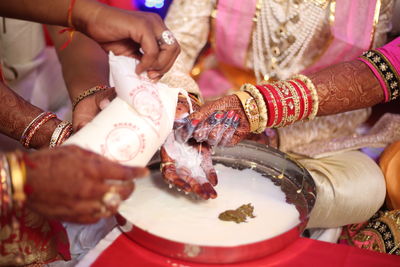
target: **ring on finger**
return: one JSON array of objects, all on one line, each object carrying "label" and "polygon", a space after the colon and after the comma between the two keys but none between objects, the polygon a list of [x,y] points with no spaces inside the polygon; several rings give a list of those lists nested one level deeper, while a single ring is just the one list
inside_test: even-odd
[{"label": "ring on finger", "polygon": [[160,165],[160,170],[161,172],[164,168],[164,167],[176,164],[173,162],[167,161],[169,162],[162,162]]},{"label": "ring on finger", "polygon": [[166,30],[161,33],[161,37],[158,39],[158,43],[160,46],[164,44],[168,45],[172,45],[176,43],[176,40],[172,32],[168,30]]},{"label": "ring on finger", "polygon": [[120,194],[117,192],[116,187],[112,186],[103,196],[102,201],[105,207],[108,208],[114,208],[118,207],[122,200]]}]

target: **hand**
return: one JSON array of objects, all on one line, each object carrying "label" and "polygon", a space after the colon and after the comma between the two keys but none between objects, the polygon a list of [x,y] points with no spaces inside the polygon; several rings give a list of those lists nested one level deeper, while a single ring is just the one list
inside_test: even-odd
[{"label": "hand", "polygon": [[24,156],[27,169],[27,181],[26,185],[27,197],[26,205],[33,210],[49,218],[78,223],[93,223],[97,221],[102,217],[106,217],[116,213],[118,205],[105,205],[108,203],[103,203],[103,199],[108,192],[113,192],[114,196],[118,196],[122,199],[127,199],[134,189],[133,178],[141,177],[147,174],[147,169],[126,167],[110,161],[103,157],[75,146],[66,146],[47,150],[40,150]]},{"label": "hand", "polygon": [[98,92],[92,95],[85,98],[77,104],[73,112],[73,121],[72,119],[73,127],[73,131],[76,132],[84,126],[89,122],[103,109],[116,97],[116,93],[114,88],[108,88]]},{"label": "hand", "polygon": [[249,124],[241,103],[237,96],[232,95],[221,98],[215,101],[207,103],[199,108],[198,110],[190,115],[188,120],[176,130],[176,139],[180,141],[185,142],[193,137],[198,142],[206,142],[211,145],[232,146],[236,144],[246,137],[250,132]]},{"label": "hand", "polygon": [[161,165],[160,169],[163,177],[168,184],[176,186],[179,190],[181,189],[188,193],[193,193],[204,199],[216,198],[217,194],[213,187],[217,184],[217,175],[212,163],[210,146],[205,143],[200,143],[192,142],[188,144],[179,143],[174,140],[174,135],[171,134],[161,149]]},{"label": "hand", "polygon": [[[150,79],[154,79],[159,78],[171,68],[180,51],[180,45],[176,42],[170,45],[166,44],[159,45],[159,41],[163,32],[168,30],[161,18],[157,14],[146,12],[130,11],[114,8],[96,3],[94,8],[92,1],[77,1],[74,9],[73,18],[73,23],[77,28],[96,41],[107,51],[111,51],[115,54],[135,57],[141,60],[136,69],[137,74],[147,71]],[[94,9],[88,13],[88,8]]]},{"label": "hand", "polygon": [[[189,144],[185,144],[175,141],[174,132],[167,139],[161,150],[161,169],[162,175],[166,182],[177,187],[179,190],[183,190],[188,193],[191,192],[205,199],[216,198],[217,194],[213,187],[217,184],[217,176],[214,168],[212,162],[210,147],[205,143],[200,143],[192,142]],[[179,129],[182,124],[190,113],[189,105],[185,97],[179,96],[177,106],[175,117],[175,123],[174,127]],[[191,100],[193,110],[197,110],[201,107],[195,101]]]}]

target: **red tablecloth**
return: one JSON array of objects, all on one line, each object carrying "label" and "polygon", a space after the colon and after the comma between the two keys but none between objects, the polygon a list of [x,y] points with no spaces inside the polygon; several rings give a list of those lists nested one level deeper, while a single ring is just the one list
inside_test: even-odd
[{"label": "red tablecloth", "polygon": [[198,264],[176,260],[161,256],[150,251],[138,245],[123,234],[121,234],[98,256],[91,266],[96,267],[122,266],[127,267],[159,267],[163,266],[186,267],[214,266],[235,267],[275,266],[308,266],[306,267],[317,266],[329,267],[332,266],[364,266],[380,266],[385,267],[400,266],[400,256],[388,255],[360,249],[344,245],[340,245],[323,242],[305,238],[301,238],[282,251],[259,260],[239,264],[221,265],[210,265]]}]

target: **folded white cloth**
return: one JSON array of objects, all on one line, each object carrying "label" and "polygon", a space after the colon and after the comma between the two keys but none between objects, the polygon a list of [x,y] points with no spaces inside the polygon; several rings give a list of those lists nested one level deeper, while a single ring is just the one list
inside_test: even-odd
[{"label": "folded white cloth", "polygon": [[123,56],[115,56],[111,52],[109,56],[110,72],[110,80],[115,86],[117,94],[116,98],[88,124],[64,143],[67,144],[75,144],[100,154],[110,159],[125,165],[136,166],[145,166],[157,150],[164,142],[169,133],[172,131],[176,108],[178,95],[179,93],[186,94],[185,90],[169,87],[162,83],[155,83],[144,77],[140,77],[134,72],[138,61],[135,59]]}]

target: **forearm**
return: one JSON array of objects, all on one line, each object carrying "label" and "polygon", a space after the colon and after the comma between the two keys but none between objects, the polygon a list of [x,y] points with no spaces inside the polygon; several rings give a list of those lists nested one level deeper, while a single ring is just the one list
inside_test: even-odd
[{"label": "forearm", "polygon": [[378,80],[366,64],[358,60],[341,63],[330,67],[310,75],[308,75],[316,87],[319,101],[319,107],[317,115],[329,115],[372,106],[384,101],[384,94]]},{"label": "forearm", "polygon": [[98,11],[98,7],[103,5],[94,0],[77,0],[74,5],[71,13],[72,25],[69,25],[69,14],[68,10],[72,0],[13,0],[11,1],[0,1],[0,16],[37,22],[45,24],[64,26],[73,26],[79,30],[84,30],[87,19]]},{"label": "forearm", "polygon": [[[2,105],[0,109],[0,132],[16,140],[20,140],[22,134],[27,125],[43,111],[37,107],[32,105],[14,92],[4,84],[0,82],[0,97]],[[39,129],[33,137],[30,143],[30,147],[35,148],[41,148],[49,145],[51,136],[58,123],[61,122],[57,119],[52,119],[39,128]]]},{"label": "forearm", "polygon": [[73,41],[63,50],[57,49],[68,40],[68,35],[58,33],[61,27],[55,26],[47,26],[48,30],[56,48],[60,62],[62,66],[63,76],[66,83],[69,94],[72,101],[84,91],[97,85],[109,85],[109,79],[108,56],[100,46],[93,40],[80,33],[75,33]]}]

